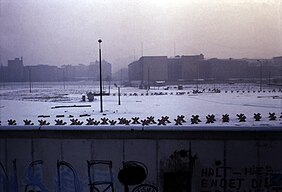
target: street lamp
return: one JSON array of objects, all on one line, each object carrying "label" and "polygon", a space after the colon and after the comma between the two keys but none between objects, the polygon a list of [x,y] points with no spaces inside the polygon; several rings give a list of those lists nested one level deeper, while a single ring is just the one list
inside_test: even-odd
[{"label": "street lamp", "polygon": [[260,70],[260,91],[262,91],[262,71],[263,63],[261,61]]},{"label": "street lamp", "polygon": [[102,71],[101,56],[101,46],[102,40],[100,39],[98,40],[99,46],[99,56],[100,70],[100,111],[102,114],[103,110],[102,97]]},{"label": "street lamp", "polygon": [[120,90],[120,86],[118,86],[118,105],[121,105],[121,100],[120,99],[121,95]]},{"label": "street lamp", "polygon": [[199,62],[197,62],[197,93],[199,93]]},{"label": "street lamp", "polygon": [[149,92],[150,88],[150,66],[148,64],[148,83],[147,87],[148,85],[147,89]]}]

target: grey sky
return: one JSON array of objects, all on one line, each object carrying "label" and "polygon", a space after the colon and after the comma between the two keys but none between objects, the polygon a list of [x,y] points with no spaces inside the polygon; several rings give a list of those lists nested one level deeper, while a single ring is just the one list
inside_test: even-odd
[{"label": "grey sky", "polygon": [[54,65],[88,63],[98,58],[98,38],[102,39],[103,58],[111,62],[115,67],[128,64],[127,61],[139,58],[143,51],[143,55],[162,55],[173,56],[174,54],[183,55],[197,54],[202,53],[208,58],[214,57],[225,58],[231,57],[236,58],[270,58],[274,56],[282,55],[282,0],[157,0],[44,0],[0,0],[0,51],[2,63],[6,63],[8,59],[23,56],[25,65],[36,64],[49,64]]}]

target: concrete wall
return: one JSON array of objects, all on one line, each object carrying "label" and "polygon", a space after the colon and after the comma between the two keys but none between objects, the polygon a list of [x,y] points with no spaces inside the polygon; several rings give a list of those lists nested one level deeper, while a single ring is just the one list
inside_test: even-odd
[{"label": "concrete wall", "polygon": [[[14,175],[13,160],[16,160],[16,166],[17,182],[10,179],[13,184],[17,183],[20,191],[24,191],[27,183],[40,182],[42,186],[41,191],[55,191],[58,180],[57,173],[57,160],[69,162],[77,172],[79,183],[79,191],[89,191],[87,165],[87,160],[111,160],[113,164],[113,171],[115,191],[124,191],[123,187],[118,180],[117,176],[123,161],[140,161],[148,167],[148,176],[144,182],[158,187],[160,191],[164,191],[164,186],[170,185],[165,178],[165,174],[175,172],[179,175],[184,172],[188,181],[191,172],[191,183],[187,182],[187,187],[184,191],[205,192],[227,192],[282,191],[282,130],[274,131],[263,130],[247,131],[217,131],[213,130],[205,131],[200,130],[186,131],[167,131],[163,130],[157,131],[132,131],[128,130],[116,131],[65,130],[65,131],[54,130],[34,131],[36,130],[19,131],[0,130],[0,161],[10,177]],[[66,169],[65,174],[64,191],[75,191],[72,174]],[[27,176],[29,163],[41,159],[44,163],[30,173],[36,177]],[[105,171],[101,170],[96,173],[101,179],[107,176]],[[0,182],[0,189],[6,184]],[[281,186],[275,188],[274,183]],[[182,186],[179,182],[177,186]],[[182,182],[184,187],[186,182]]]}]

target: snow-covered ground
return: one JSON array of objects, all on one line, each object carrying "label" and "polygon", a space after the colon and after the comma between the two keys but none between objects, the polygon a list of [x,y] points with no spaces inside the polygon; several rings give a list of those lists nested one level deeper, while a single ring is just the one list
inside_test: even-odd
[{"label": "snow-covered ground", "polygon": [[[67,85],[57,84],[39,83],[32,88],[32,92],[30,94],[28,84],[13,84],[1,86],[0,93],[1,98],[0,103],[0,118],[2,126],[8,125],[8,119],[16,120],[16,125],[24,125],[24,120],[30,120],[35,125],[39,125],[39,120],[43,120],[52,125],[56,124],[55,120],[63,120],[67,125],[71,125],[71,119],[77,119],[87,125],[87,119],[92,118],[101,122],[101,118],[107,118],[119,122],[119,118],[125,118],[131,121],[129,126],[135,126],[131,118],[138,117],[140,122],[150,116],[158,123],[162,116],[168,116],[171,123],[165,123],[174,127],[177,115],[183,115],[186,122],[182,122],[183,125],[190,126],[191,122],[190,120],[193,115],[199,115],[200,123],[196,126],[208,126],[212,125],[219,126],[263,126],[282,127],[282,94],[279,87],[264,87],[263,91],[259,92],[259,86],[251,84],[243,84],[199,85],[199,90],[204,93],[192,93],[196,89],[196,85],[185,85],[183,90],[177,90],[177,86],[161,87],[154,87],[148,91],[135,88],[121,87],[121,105],[118,105],[117,87],[112,86],[110,96],[103,96],[103,113],[100,112],[100,105],[99,96],[95,96],[94,102],[81,102],[82,95],[89,91],[98,92],[99,90],[97,85],[76,83]],[[214,114],[216,120],[213,124],[207,123],[206,116]],[[237,115],[243,113],[246,117],[246,122],[239,122]],[[229,115],[230,121],[223,123],[221,117],[225,114]],[[254,113],[260,113],[262,117],[260,121],[255,121],[254,117]],[[269,120],[269,113],[275,113],[276,120]],[[215,93],[213,89],[219,89],[221,93]],[[105,91],[108,91],[108,85],[105,85]]]}]

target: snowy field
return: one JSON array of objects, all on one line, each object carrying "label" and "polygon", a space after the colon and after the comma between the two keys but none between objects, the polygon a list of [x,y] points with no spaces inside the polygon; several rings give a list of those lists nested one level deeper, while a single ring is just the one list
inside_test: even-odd
[{"label": "snowy field", "polygon": [[[15,120],[15,122],[10,121],[10,124],[25,125],[24,120],[28,120],[35,125],[43,124],[56,125],[59,119],[64,124],[69,125],[76,119],[75,123],[92,124],[97,123],[92,127],[103,126],[101,118],[105,118],[116,126],[122,124],[122,126],[131,126],[142,125],[142,119],[144,126],[146,122],[152,127],[152,121],[147,121],[149,116],[153,116],[156,123],[163,123],[167,126],[175,126],[177,117],[182,115],[182,119],[178,119],[182,126],[216,126],[220,127],[229,126],[236,126],[240,127],[249,126],[255,126],[282,127],[282,98],[281,87],[263,87],[263,91],[259,91],[259,86],[252,84],[212,84],[199,85],[198,90],[203,93],[192,93],[196,89],[196,85],[184,85],[182,90],[178,90],[177,86],[153,87],[148,91],[132,87],[121,87],[121,105],[118,104],[117,88],[112,85],[110,89],[110,96],[103,96],[103,113],[100,112],[100,100],[99,96],[95,96],[93,102],[82,102],[82,95],[86,95],[87,92],[99,92],[99,87],[94,83],[88,82],[80,83],[67,83],[64,85],[61,83],[34,83],[30,94],[29,84],[2,84],[0,88],[0,115],[1,125],[5,126],[9,124],[8,120]],[[193,115],[199,115],[200,122],[192,124],[191,119]],[[214,123],[207,123],[207,115],[214,115]],[[246,117],[245,121],[240,122],[236,114],[242,114]],[[254,114],[261,113],[261,120],[255,121]],[[224,123],[222,119],[224,114],[230,115],[228,121]],[[109,92],[109,85],[105,84],[104,91]],[[170,123],[167,120],[157,121],[166,115]],[[270,120],[270,113],[274,113],[274,119]],[[141,124],[133,124],[135,116],[140,119],[136,119],[135,123],[140,122]],[[215,92],[220,89],[220,93]],[[132,120],[127,122],[123,120]],[[165,125],[159,125],[161,128]]]}]

